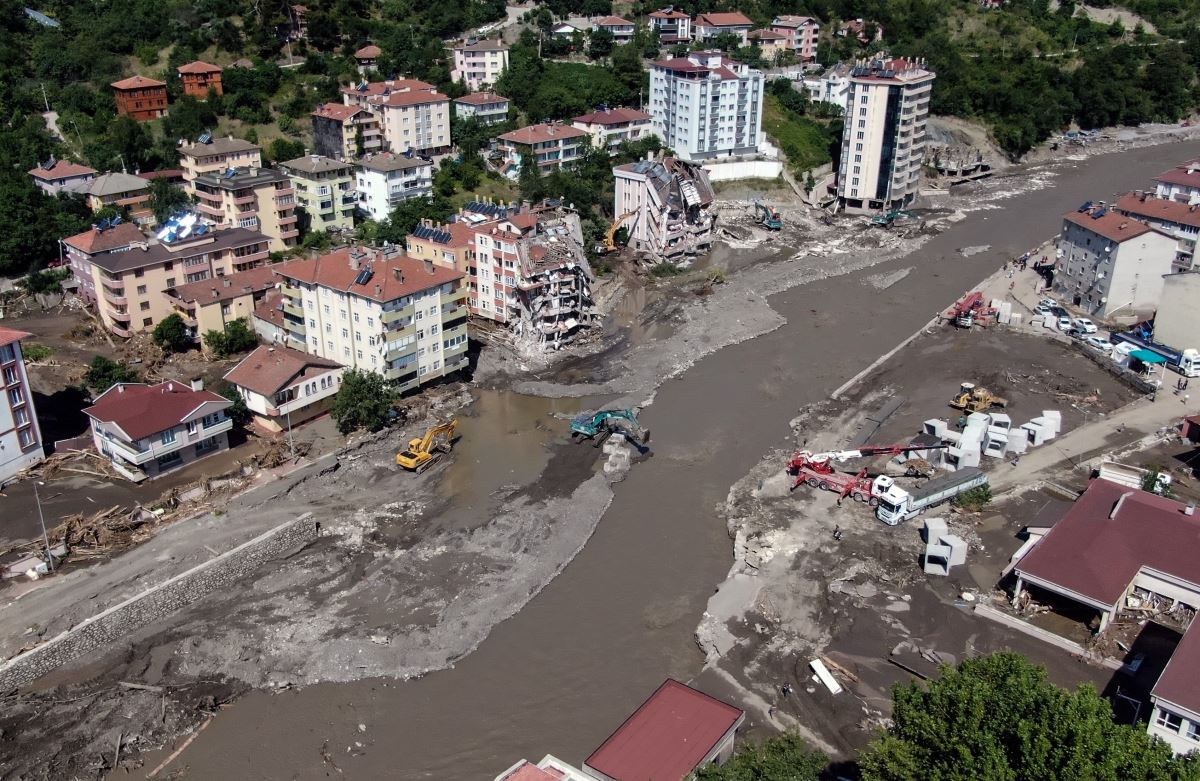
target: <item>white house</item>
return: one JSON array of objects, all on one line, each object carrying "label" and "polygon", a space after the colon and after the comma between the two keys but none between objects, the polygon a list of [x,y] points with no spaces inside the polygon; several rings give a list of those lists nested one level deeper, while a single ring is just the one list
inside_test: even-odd
[{"label": "white house", "polygon": [[689,15],[676,9],[672,6],[652,12],[648,16],[649,27],[659,33],[661,43],[666,46],[690,42],[692,38],[692,21]]},{"label": "white house", "polygon": [[1058,243],[1058,257],[1053,289],[1074,305],[1099,318],[1107,318],[1114,315],[1148,314],[1156,308],[1162,293],[1164,275],[1171,273],[1176,253],[1176,239],[1145,224],[1106,208],[1087,205],[1065,215]]},{"label": "white house", "polygon": [[450,76],[453,81],[462,82],[470,91],[478,91],[490,85],[494,85],[509,64],[509,47],[500,40],[485,39],[469,43],[459,44],[453,48],[453,60],[454,66]]},{"label": "white house", "polygon": [[386,220],[397,204],[410,198],[426,196],[432,194],[433,163],[416,156],[387,153],[367,154],[356,161],[358,168],[356,175],[358,198],[358,208],[377,221]]},{"label": "white house", "polygon": [[96,398],[93,405],[83,410],[91,419],[94,445],[97,451],[110,459],[117,470],[134,480],[153,478],[189,463],[229,448],[228,433],[233,424],[224,412],[233,402],[213,392],[203,390],[198,381],[189,386],[172,379],[158,384],[128,383],[116,384]]},{"label": "white house", "polygon": [[572,121],[572,127],[589,133],[593,148],[608,150],[611,156],[617,154],[622,143],[640,140],[651,134],[651,118],[649,114],[641,110],[630,108],[617,108],[611,109],[603,107],[598,111],[575,117]]},{"label": "white house", "polygon": [[1178,245],[1174,268],[1180,272],[1195,267],[1197,244],[1200,240],[1200,199],[1190,204],[1144,192],[1133,192],[1122,196],[1115,205],[1116,210],[1154,227],[1175,237]]},{"label": "white house", "polygon": [[747,37],[753,25],[752,21],[741,12],[721,12],[717,13],[698,14],[695,18],[692,25],[694,36],[697,41],[709,40],[725,33],[730,33],[740,38],[740,45],[745,46],[747,42]]},{"label": "white house", "polygon": [[260,345],[225,375],[225,379],[233,385],[254,415],[255,423],[272,432],[279,432],[311,419],[329,410],[340,387],[343,367],[335,361],[302,352],[280,345]]},{"label": "white house", "polygon": [[755,153],[764,140],[762,129],[763,73],[725,57],[719,52],[691,52],[688,56],[653,62],[650,76],[650,109],[653,131],[683,160],[696,161],[725,156]]},{"label": "white house", "polygon": [[627,42],[633,38],[635,30],[635,26],[633,22],[617,16],[608,16],[596,20],[593,24],[592,30],[602,30],[610,32],[617,43],[623,43]]},{"label": "white house", "polygon": [[1168,198],[1190,204],[1200,203],[1200,157],[1180,164],[1154,177],[1156,184],[1156,194],[1162,198]]},{"label": "white house", "polygon": [[14,478],[19,472],[44,460],[41,435],[21,348],[20,341],[32,334],[0,327],[0,486]]},{"label": "white house", "polygon": [[473,118],[482,124],[488,125],[499,124],[507,121],[509,112],[510,102],[508,98],[491,92],[481,92],[465,95],[453,101],[455,116],[460,119]]},{"label": "white house", "polygon": [[794,86],[802,87],[808,95],[810,101],[827,103],[839,107],[844,115],[848,109],[848,99],[850,88],[850,67],[842,63],[831,68],[819,76],[804,77],[800,83]]}]

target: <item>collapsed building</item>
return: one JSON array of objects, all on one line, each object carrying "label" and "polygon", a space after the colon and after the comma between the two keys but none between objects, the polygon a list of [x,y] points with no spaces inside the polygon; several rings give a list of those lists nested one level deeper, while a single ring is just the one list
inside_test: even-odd
[{"label": "collapsed building", "polygon": [[683,257],[706,252],[712,244],[715,218],[713,189],[704,168],[673,157],[652,158],[615,167],[614,230],[624,225],[629,231],[629,246],[660,261],[679,262]]},{"label": "collapsed building", "polygon": [[472,316],[506,326],[517,339],[517,347],[556,350],[572,342],[599,318],[591,294],[593,274],[586,258],[581,220],[575,209],[558,201],[547,200],[537,204],[509,204],[486,201],[469,202],[446,225],[423,221],[406,240],[409,255],[452,267],[468,275],[470,293],[469,304]]}]

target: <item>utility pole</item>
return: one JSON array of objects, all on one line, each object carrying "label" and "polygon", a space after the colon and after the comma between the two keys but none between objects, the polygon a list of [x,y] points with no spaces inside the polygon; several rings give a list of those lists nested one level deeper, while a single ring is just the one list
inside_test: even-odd
[{"label": "utility pole", "polygon": [[38,486],[45,484],[40,481],[34,481],[34,485],[35,501],[37,505],[39,520],[43,537],[48,567],[48,571],[52,573],[54,570],[54,565],[47,534]]},{"label": "utility pole", "polygon": [[290,452],[290,457],[293,462],[295,462],[295,453],[293,433],[290,417],[290,407],[286,414],[287,419],[289,448]]},{"label": "utility pole", "polygon": [[51,109],[49,105],[44,83],[41,83],[40,85],[43,96],[46,112],[49,113]]}]

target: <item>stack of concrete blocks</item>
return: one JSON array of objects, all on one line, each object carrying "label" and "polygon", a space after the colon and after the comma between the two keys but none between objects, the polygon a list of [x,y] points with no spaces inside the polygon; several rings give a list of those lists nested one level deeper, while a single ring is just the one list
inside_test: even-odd
[{"label": "stack of concrete blocks", "polygon": [[605,473],[609,475],[626,472],[630,468],[632,461],[632,455],[624,437],[615,434],[603,443],[602,452],[608,456],[603,467]]},{"label": "stack of concrete blocks", "polygon": [[961,537],[948,533],[948,528],[944,519],[934,518],[925,521],[924,529],[925,553],[923,562],[924,572],[931,575],[948,576],[951,568],[966,563],[967,544]]},{"label": "stack of concrete blocks", "polygon": [[990,422],[990,417],[987,413],[974,412],[967,417],[966,424],[962,432],[947,432],[947,439],[954,443],[945,452],[945,467],[953,471],[968,467],[979,467],[985,439]]},{"label": "stack of concrete blocks", "polygon": [[1056,437],[1061,432],[1061,412],[1053,410],[1044,410],[1042,415],[1034,418],[1020,427],[1026,431],[1027,445],[1035,447],[1042,445]]},{"label": "stack of concrete blocks", "polygon": [[1000,324],[1010,324],[1013,316],[1011,302],[1004,301],[1000,303],[997,308],[997,319]]},{"label": "stack of concrete blocks", "polygon": [[995,458],[1004,458],[1009,448],[1009,433],[1012,425],[1010,416],[1003,413],[990,413],[988,426],[983,443],[983,455]]}]

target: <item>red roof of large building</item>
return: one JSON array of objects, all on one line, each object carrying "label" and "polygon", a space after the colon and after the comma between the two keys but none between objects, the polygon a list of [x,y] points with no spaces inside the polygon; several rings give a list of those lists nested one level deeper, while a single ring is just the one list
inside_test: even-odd
[{"label": "red roof of large building", "polygon": [[341,368],[337,362],[278,345],[272,346],[260,345],[224,376],[227,381],[269,398],[282,389]]},{"label": "red roof of large building", "polygon": [[1151,232],[1157,232],[1154,228],[1142,222],[1110,210],[1106,210],[1101,216],[1095,216],[1098,211],[1073,211],[1064,215],[1065,220],[1114,242],[1119,243],[1132,239]]},{"label": "red roof of large building", "polygon": [[84,409],[84,413],[97,420],[116,425],[134,442],[179,425],[205,404],[217,404],[212,410],[223,409],[233,402],[211,391],[194,391],[186,384],[169,380],[158,384],[128,383],[114,385],[99,396],[91,407]]},{"label": "red roof of large building", "polygon": [[1200,624],[1194,620],[1174,650],[1168,663],[1152,690],[1151,695],[1200,714]]},{"label": "red roof of large building", "polygon": [[1200,189],[1200,157],[1181,164],[1154,177],[1154,181],[1166,184],[1171,184]]},{"label": "red roof of large building", "polygon": [[186,302],[208,303],[226,301],[272,288],[282,280],[275,274],[275,266],[260,267],[177,286],[174,290],[175,297]]},{"label": "red roof of large building", "polygon": [[122,222],[116,226],[102,230],[94,228],[79,234],[63,239],[64,242],[84,253],[91,255],[127,247],[134,242],[147,241],[145,237],[135,224],[128,222]]},{"label": "red roof of large building", "polygon": [[722,12],[720,13],[709,13],[696,15],[695,23],[698,26],[717,27],[725,27],[752,26],[752,21],[741,12]]},{"label": "red roof of large building", "polygon": [[1130,584],[1142,568],[1150,568],[1200,586],[1200,516],[1186,516],[1184,504],[1143,491],[1135,490],[1103,479],[1095,479],[1063,517],[1017,564],[1017,572],[1055,585],[1099,604],[1113,606],[1123,598]]},{"label": "red roof of large building", "polygon": [[110,85],[114,88],[122,90],[152,87],[166,87],[165,82],[152,79],[138,75],[114,82]]},{"label": "red roof of large building", "polygon": [[618,781],[682,781],[698,767],[728,732],[740,723],[744,716],[743,711],[669,678],[586,760],[584,765]]},{"label": "red roof of large building", "polygon": [[368,44],[355,52],[354,56],[359,59],[373,59],[377,58],[383,53],[379,46],[372,44]]},{"label": "red roof of large building", "polygon": [[[361,296],[381,303],[390,301],[461,279],[466,275],[440,265],[428,264],[401,254],[388,257],[383,250],[353,247],[340,249],[318,258],[294,260],[274,267],[281,276]],[[357,253],[357,268],[352,262],[352,253]],[[373,273],[364,278],[363,272],[368,269]]]},{"label": "red roof of large building", "polygon": [[630,122],[650,120],[650,115],[646,112],[631,108],[616,108],[603,111],[599,111],[573,118],[573,122],[585,124],[614,125]]},{"label": "red roof of large building", "polygon": [[177,70],[179,74],[199,74],[218,73],[224,70],[219,66],[198,60],[179,66]]},{"label": "red roof of large building", "polygon": [[389,94],[369,97],[368,102],[372,105],[379,105],[393,107],[410,106],[431,103],[449,102],[450,98],[446,95],[433,90],[414,90],[401,92],[393,92]]},{"label": "red roof of large building", "polygon": [[1128,193],[1119,199],[1114,207],[1120,212],[1143,219],[1196,227],[1200,228],[1200,205],[1191,205],[1170,199],[1156,197],[1152,194],[1148,195],[1141,195],[1134,193]]},{"label": "red roof of large building", "polygon": [[94,169],[68,160],[56,160],[51,163],[49,168],[40,166],[28,171],[30,175],[38,179],[47,180],[53,180],[69,178],[79,176],[94,175],[98,172]]},{"label": "red roof of large building", "polygon": [[574,138],[588,135],[587,133],[571,126],[553,123],[540,123],[499,135],[498,138],[518,144],[531,144],[547,142],[555,139]]},{"label": "red roof of large building", "polygon": [[33,335],[29,333],[3,327],[0,327],[0,346],[4,346],[12,344]]},{"label": "red roof of large building", "polygon": [[366,83],[365,85],[357,85],[345,86],[340,89],[342,93],[356,96],[369,97],[384,95],[391,92],[418,91],[431,91],[436,89],[435,85],[415,79],[401,79]]},{"label": "red roof of large building", "polygon": [[472,105],[484,105],[502,102],[508,102],[509,99],[505,97],[492,92],[479,92],[466,95],[456,99],[455,102]]}]

